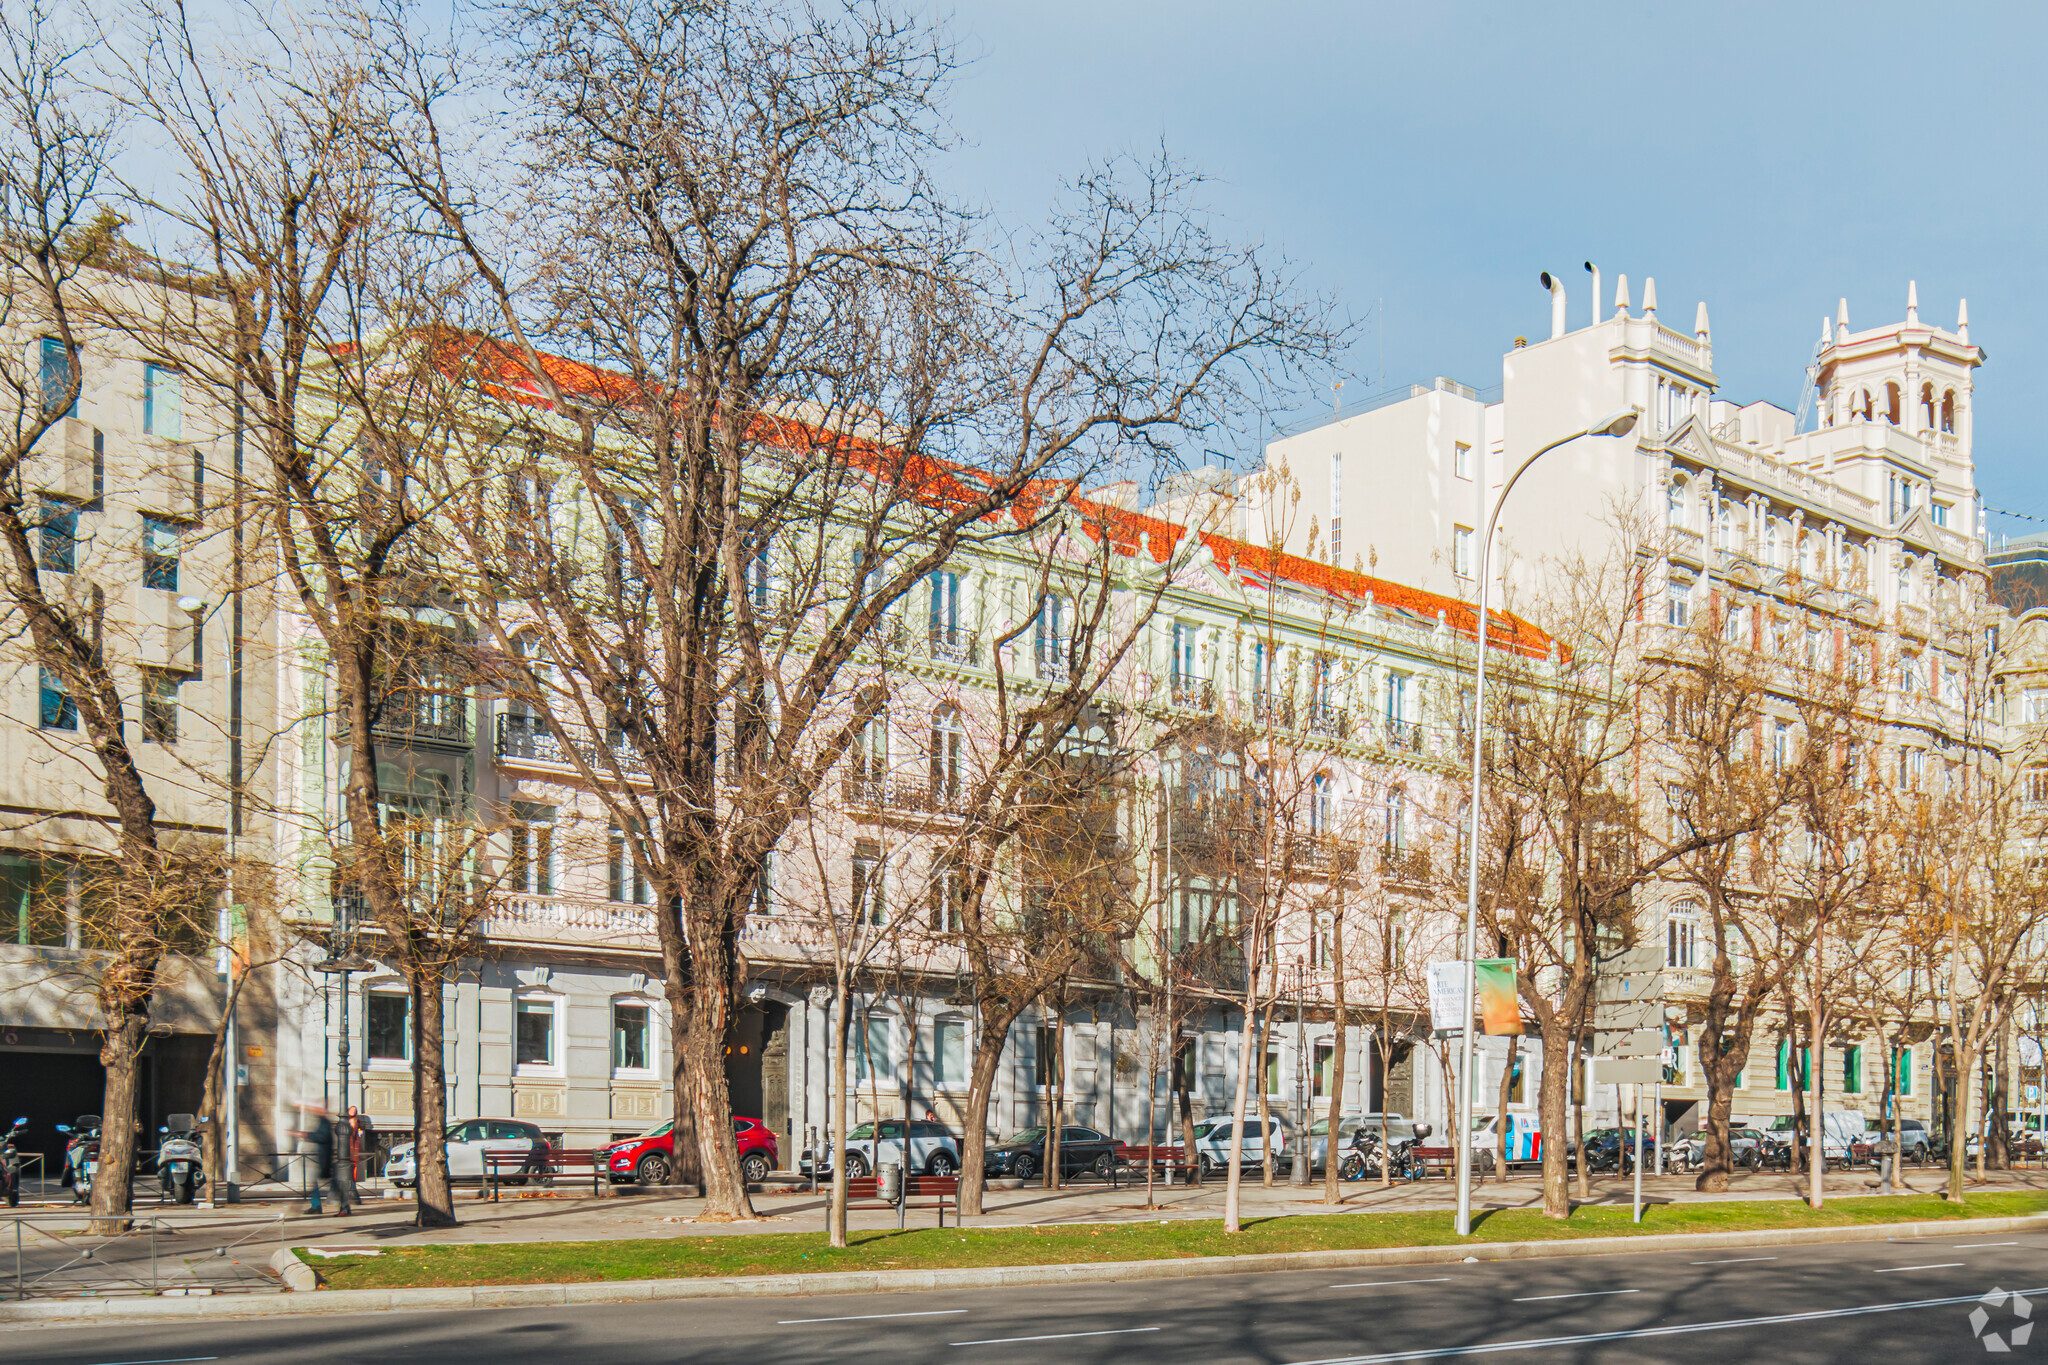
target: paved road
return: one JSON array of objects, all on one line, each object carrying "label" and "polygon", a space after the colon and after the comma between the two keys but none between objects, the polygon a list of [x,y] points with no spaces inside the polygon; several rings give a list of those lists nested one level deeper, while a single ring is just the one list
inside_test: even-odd
[{"label": "paved road", "polygon": [[[1986,1358],[1969,1318],[1978,1298],[1994,1287],[2038,1292],[2048,1321],[2048,1234],[1968,1234],[1909,1241],[1594,1258],[1282,1274],[1049,1289],[606,1305],[569,1309],[415,1313],[0,1332],[0,1356],[13,1365],[346,1365],[356,1362],[488,1362],[492,1365],[687,1365],[738,1360],[758,1365],[819,1361],[1063,1365],[1134,1360],[1264,1365],[1355,1365],[1398,1360],[1501,1358],[1534,1362],[1712,1362],[1956,1361]],[[2048,1329],[2000,1359],[2048,1358]],[[2018,1322],[2008,1305],[1989,1315],[1988,1329],[2009,1332]]]}]

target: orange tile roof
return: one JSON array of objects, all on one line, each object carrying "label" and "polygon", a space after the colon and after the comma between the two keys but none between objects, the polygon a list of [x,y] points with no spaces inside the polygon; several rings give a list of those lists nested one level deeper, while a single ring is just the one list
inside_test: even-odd
[{"label": "orange tile roof", "polygon": [[[1219,566],[1251,588],[1271,582],[1314,591],[1399,614],[1419,626],[1434,627],[1439,619],[1464,638],[1476,638],[1476,608],[1465,602],[1219,534],[1200,531],[1201,540]],[[754,421],[752,436],[787,449],[829,444],[856,466],[901,483],[934,503],[964,503],[991,480],[985,473],[935,457],[905,453],[849,434],[827,433],[792,418],[763,416]],[[1021,526],[1063,499],[1082,514],[1089,537],[1108,536],[1117,552],[1133,557],[1142,551],[1158,564],[1170,563],[1190,527],[1079,495],[1072,481],[1040,479],[1027,488],[1009,513]],[[469,334],[443,343],[479,374],[488,392],[538,408],[549,406],[543,386],[531,373],[523,354],[503,343]],[[543,352],[540,365],[555,385],[625,406],[638,402],[646,390],[625,375]],[[1494,646],[1534,658],[1547,655],[1553,643],[1550,635],[1510,613],[1492,611],[1488,631]]]}]

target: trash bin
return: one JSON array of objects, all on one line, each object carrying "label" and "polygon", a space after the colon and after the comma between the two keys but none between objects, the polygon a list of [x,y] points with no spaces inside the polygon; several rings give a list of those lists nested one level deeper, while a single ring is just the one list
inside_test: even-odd
[{"label": "trash bin", "polygon": [[880,1200],[891,1203],[899,1202],[902,1190],[902,1165],[898,1162],[882,1162],[877,1164],[877,1195]]}]

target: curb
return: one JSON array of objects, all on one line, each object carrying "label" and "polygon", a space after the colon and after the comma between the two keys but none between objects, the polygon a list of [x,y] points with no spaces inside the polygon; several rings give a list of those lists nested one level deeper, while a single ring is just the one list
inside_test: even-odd
[{"label": "curb", "polygon": [[[467,1287],[336,1290],[274,1295],[221,1295],[181,1299],[151,1298],[72,1300],[0,1304],[0,1325],[348,1314],[399,1310],[430,1311],[540,1307],[675,1300],[828,1295],[1201,1278],[1288,1271],[1499,1260],[1573,1258],[1680,1250],[1809,1245],[1945,1235],[1966,1227],[1971,1233],[2048,1231],[2048,1214],[1822,1228],[1799,1228],[1265,1254],[1183,1259],[920,1271],[907,1270]],[[281,1248],[270,1261],[292,1289],[311,1289],[318,1276],[288,1248]]]}]

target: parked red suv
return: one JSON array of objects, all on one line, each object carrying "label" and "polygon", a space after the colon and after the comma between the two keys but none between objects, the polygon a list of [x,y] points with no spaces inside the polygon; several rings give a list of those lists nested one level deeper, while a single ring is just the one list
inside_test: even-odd
[{"label": "parked red suv", "polygon": [[[602,1149],[600,1159],[613,1183],[637,1182],[642,1185],[656,1186],[668,1184],[674,1165],[672,1119],[643,1134],[614,1143]],[[775,1133],[756,1118],[734,1117],[733,1122],[743,1176],[749,1183],[758,1183],[780,1165]]]}]

